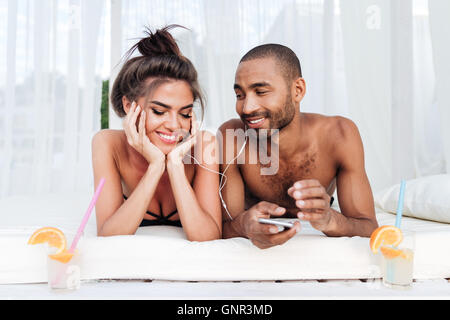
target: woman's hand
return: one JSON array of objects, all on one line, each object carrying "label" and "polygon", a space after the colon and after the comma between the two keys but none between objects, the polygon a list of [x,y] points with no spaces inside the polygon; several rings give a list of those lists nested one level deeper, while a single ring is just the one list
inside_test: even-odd
[{"label": "woman's hand", "polygon": [[191,136],[185,141],[180,144],[171,151],[167,156],[167,161],[168,165],[179,165],[183,163],[182,161],[185,155],[190,151],[197,141],[197,137],[198,123],[196,122],[194,113],[192,113],[191,124]]},{"label": "woman's hand", "polygon": [[[157,147],[152,143],[146,134],[145,123],[146,117],[146,113],[140,106],[136,106],[134,101],[128,113],[123,122],[124,129],[127,139],[128,143],[137,151],[151,164],[160,165],[165,166],[165,156],[163,152]],[[139,120],[138,129],[137,131],[136,126],[137,117],[141,115]]]}]

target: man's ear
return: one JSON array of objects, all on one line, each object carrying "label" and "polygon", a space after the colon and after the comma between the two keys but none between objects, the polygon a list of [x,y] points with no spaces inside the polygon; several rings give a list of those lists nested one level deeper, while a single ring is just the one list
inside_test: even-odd
[{"label": "man's ear", "polygon": [[125,96],[123,96],[122,99],[122,103],[124,112],[125,112],[127,115],[131,107],[132,102]]},{"label": "man's ear", "polygon": [[293,92],[293,97],[295,102],[298,103],[302,100],[305,95],[306,91],[306,84],[303,78],[299,77],[294,81],[292,86]]}]

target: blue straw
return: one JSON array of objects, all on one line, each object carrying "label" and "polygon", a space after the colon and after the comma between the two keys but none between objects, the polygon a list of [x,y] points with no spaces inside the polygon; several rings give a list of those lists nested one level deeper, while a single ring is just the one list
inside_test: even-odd
[{"label": "blue straw", "polygon": [[[403,208],[404,196],[405,188],[406,184],[405,180],[402,180],[400,185],[400,189],[397,208],[395,227],[400,228],[401,221]],[[387,259],[386,264],[386,276],[387,280],[391,285],[394,281],[394,273],[393,275],[394,269],[394,265],[392,261]]]},{"label": "blue straw", "polygon": [[401,182],[399,196],[397,210],[396,218],[395,227],[400,228],[401,221],[403,208],[404,196],[406,183],[405,180],[402,180]]}]

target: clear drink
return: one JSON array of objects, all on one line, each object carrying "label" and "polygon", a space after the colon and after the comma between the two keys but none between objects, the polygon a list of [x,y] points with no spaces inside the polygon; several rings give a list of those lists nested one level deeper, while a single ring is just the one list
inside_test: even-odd
[{"label": "clear drink", "polygon": [[414,250],[414,234],[409,232],[403,232],[403,240],[398,247],[381,247],[380,250],[382,254],[382,265],[381,267],[383,275],[383,282],[386,286],[397,289],[406,289],[410,288],[413,280]]},{"label": "clear drink", "polygon": [[51,289],[65,289],[74,290],[80,287],[81,274],[80,263],[80,254],[76,249],[73,257],[69,261],[65,263],[54,259],[49,254],[47,260],[48,284]]}]

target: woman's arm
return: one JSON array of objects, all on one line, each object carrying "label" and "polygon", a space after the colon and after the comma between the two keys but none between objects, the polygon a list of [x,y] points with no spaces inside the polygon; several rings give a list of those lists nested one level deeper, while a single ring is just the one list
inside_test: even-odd
[{"label": "woman's arm", "polygon": [[[218,190],[219,186],[219,177],[218,173],[219,167],[217,161],[209,161],[212,156],[204,153],[203,150],[213,150],[215,143],[215,137],[211,135],[207,142],[204,138],[201,147],[203,156],[200,162],[203,167],[199,166],[197,167],[193,185],[191,186],[186,176],[183,162],[181,157],[170,154],[168,156],[167,169],[179,216],[188,240],[193,241],[202,241],[220,239],[222,233],[221,210]],[[171,151],[176,153],[177,151]]]},{"label": "woman's arm", "polygon": [[[149,164],[148,168],[135,189],[124,203],[123,198],[123,194],[120,173],[113,155],[114,151],[112,147],[113,143],[108,141],[106,131],[101,131],[93,138],[92,147],[93,164],[95,185],[97,185],[102,176],[106,179],[104,190],[96,205],[97,225],[97,233],[102,236],[128,234],[134,234],[139,226],[152,199],[159,181],[165,169],[165,155],[155,146],[150,141],[146,134],[145,125],[146,113],[134,102],[128,111],[123,123],[124,130],[127,138],[127,142],[146,159]],[[137,119],[139,114],[141,114],[140,119]],[[139,129],[136,128],[137,123]]]},{"label": "woman's arm", "polygon": [[135,189],[131,194],[127,201],[123,201],[123,193],[120,174],[113,155],[113,149],[109,140],[115,137],[108,137],[108,132],[104,130],[96,134],[92,141],[92,155],[94,175],[94,184],[97,185],[103,176],[106,180],[103,190],[96,204],[97,234],[100,236],[125,235],[134,234],[143,218],[156,189],[156,187],[164,170],[164,163],[158,164],[157,163],[151,164]]}]

